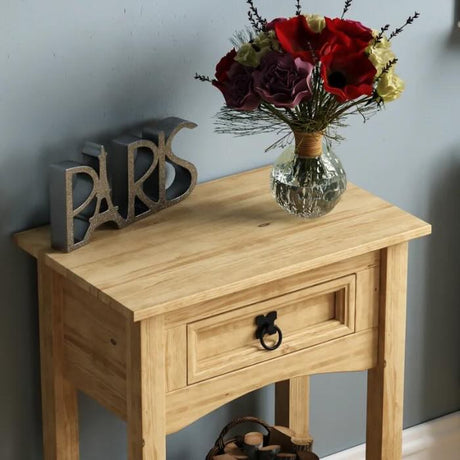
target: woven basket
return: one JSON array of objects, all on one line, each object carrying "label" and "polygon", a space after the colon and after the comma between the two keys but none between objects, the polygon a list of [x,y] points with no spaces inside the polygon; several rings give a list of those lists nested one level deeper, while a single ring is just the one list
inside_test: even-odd
[{"label": "woven basket", "polygon": [[[224,454],[224,450],[227,445],[231,443],[241,444],[243,437],[241,436],[228,436],[230,431],[239,425],[246,423],[251,423],[259,425],[266,431],[264,438],[264,445],[269,445],[271,440],[272,434],[278,427],[273,427],[264,421],[255,417],[248,416],[246,417],[236,418],[224,427],[218,437],[215,443],[206,456],[206,460],[213,460],[213,456]],[[311,452],[311,443],[306,449]],[[318,458],[312,453],[312,458]],[[298,450],[304,450],[303,448]]]},{"label": "woven basket", "polygon": [[270,436],[271,430],[271,426],[262,420],[255,417],[246,416],[246,417],[236,418],[224,427],[218,437],[214,445],[206,456],[206,460],[212,460],[215,455],[223,454],[226,445],[230,443],[240,441],[240,438],[238,436],[225,439],[227,435],[232,429],[241,424],[248,423],[254,423],[262,426],[268,433],[264,436],[264,444],[268,441]]}]

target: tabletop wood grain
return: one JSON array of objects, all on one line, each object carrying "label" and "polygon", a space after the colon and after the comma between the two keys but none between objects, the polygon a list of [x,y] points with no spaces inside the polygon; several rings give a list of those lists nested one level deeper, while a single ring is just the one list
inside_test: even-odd
[{"label": "tabletop wood grain", "polygon": [[263,168],[200,184],[186,201],[121,230],[106,228],[97,231],[88,245],[72,253],[62,253],[50,249],[49,227],[43,227],[16,234],[14,238],[20,247],[35,257],[43,254],[46,263],[62,275],[95,294],[103,301],[115,305],[131,315],[135,321],[200,303],[268,282],[427,235],[432,231],[430,225],[354,185],[349,186],[341,201],[331,213],[319,219],[307,221],[286,214],[275,202],[269,190],[269,168]]}]

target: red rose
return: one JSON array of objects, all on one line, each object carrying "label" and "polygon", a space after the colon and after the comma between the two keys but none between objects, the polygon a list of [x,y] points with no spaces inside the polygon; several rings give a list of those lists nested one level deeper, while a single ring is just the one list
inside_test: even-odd
[{"label": "red rose", "polygon": [[326,42],[326,35],[325,30],[320,33],[315,33],[309,26],[304,15],[299,15],[284,21],[279,21],[275,23],[275,29],[277,37],[283,49],[294,57],[299,57],[308,62],[314,62],[314,56],[312,56],[312,49],[316,57],[319,57]]},{"label": "red rose", "polygon": [[222,93],[225,99],[227,106],[239,110],[254,110],[260,105],[260,97],[254,93],[253,82],[252,69],[244,66],[234,60],[237,53],[233,48],[227,55],[223,57],[216,67],[216,79],[212,81],[213,86],[217,87]]},{"label": "red rose", "polygon": [[337,18],[331,19],[326,17],[326,33],[329,50],[327,50],[328,53],[333,45],[341,45],[356,51],[363,51],[366,49],[373,38],[372,30],[357,21],[347,20]]},{"label": "red rose", "polygon": [[270,31],[275,30],[275,25],[280,22],[284,22],[288,20],[287,19],[282,17],[278,18],[276,18],[266,24],[265,29],[266,31]]},{"label": "red rose", "polygon": [[336,96],[341,103],[355,99],[365,95],[370,96],[373,92],[373,85],[376,73],[376,69],[363,51],[357,52],[353,49],[350,49],[343,46],[334,46],[330,53],[321,58],[321,71],[325,89]]},{"label": "red rose", "polygon": [[227,74],[230,68],[235,61],[234,60],[237,54],[236,50],[233,48],[229,53],[220,60],[216,67],[216,71],[215,76],[217,81],[224,82],[227,78]]}]

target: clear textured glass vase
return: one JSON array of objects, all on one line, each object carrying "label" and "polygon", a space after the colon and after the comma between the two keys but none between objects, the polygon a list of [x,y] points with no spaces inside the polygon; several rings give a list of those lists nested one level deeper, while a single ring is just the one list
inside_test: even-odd
[{"label": "clear textured glass vase", "polygon": [[[310,139],[302,145],[301,137],[296,135],[296,144],[286,149],[275,162],[271,174],[271,189],[276,202],[288,213],[304,218],[318,218],[330,212],[339,201],[347,186],[346,174],[341,162],[321,135],[317,135],[313,143]],[[317,145],[316,152],[312,153],[312,144]]]}]

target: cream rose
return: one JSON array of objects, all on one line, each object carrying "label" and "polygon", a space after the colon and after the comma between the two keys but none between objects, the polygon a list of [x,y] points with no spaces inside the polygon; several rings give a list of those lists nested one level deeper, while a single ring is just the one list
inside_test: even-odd
[{"label": "cream rose", "polygon": [[305,15],[308,25],[313,32],[317,33],[321,33],[324,29],[326,26],[326,22],[324,16],[322,16],[315,14],[307,14],[309,15]]},{"label": "cream rose", "polygon": [[405,83],[395,72],[393,67],[389,71],[381,76],[377,88],[377,93],[384,102],[390,102],[398,99],[401,95],[405,88]]},{"label": "cream rose", "polygon": [[[380,76],[387,63],[396,58],[396,57],[391,48],[391,44],[386,37],[382,37],[379,42],[368,47],[366,51],[368,55],[369,59],[377,70],[376,78]],[[374,30],[373,34],[375,38],[380,32]]]}]

